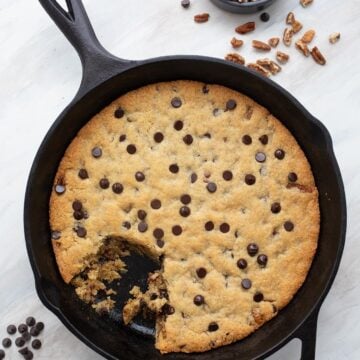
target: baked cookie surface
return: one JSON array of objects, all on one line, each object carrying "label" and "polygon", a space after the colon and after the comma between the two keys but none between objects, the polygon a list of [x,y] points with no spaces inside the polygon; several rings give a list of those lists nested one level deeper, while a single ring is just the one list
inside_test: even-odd
[{"label": "baked cookie surface", "polygon": [[[242,339],[273,317],[290,301],[304,281],[316,250],[320,224],[318,194],[309,163],[295,139],[284,126],[265,109],[244,95],[225,87],[189,81],[178,81],[150,85],[123,95],[95,116],[82,128],[65,153],[57,172],[50,201],[50,222],[53,246],[60,272],[65,282],[70,282],[89,267],[89,263],[100,253],[110,252],[103,248],[105,239],[123,239],[154,257],[162,260],[161,276],[166,286],[169,312],[158,317],[156,332],[156,347],[162,352],[189,352],[204,351]],[[117,272],[124,268],[121,260],[113,257]],[[102,270],[92,268],[92,277],[96,280]]]}]

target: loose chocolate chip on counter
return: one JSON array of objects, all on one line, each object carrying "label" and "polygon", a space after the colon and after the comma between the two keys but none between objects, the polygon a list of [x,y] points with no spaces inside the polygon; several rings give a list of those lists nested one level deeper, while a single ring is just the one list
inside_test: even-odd
[{"label": "loose chocolate chip on counter", "polygon": [[267,135],[263,135],[259,137],[259,141],[264,145],[267,145],[268,143],[268,137]]},{"label": "loose chocolate chip on counter", "polygon": [[248,253],[250,256],[254,256],[258,253],[259,249],[258,245],[254,243],[250,243],[249,245],[248,243],[247,249]]},{"label": "loose chocolate chip on counter", "polygon": [[44,328],[45,326],[43,322],[38,322],[37,324],[36,322],[35,328],[39,331],[41,332]]},{"label": "loose chocolate chip on counter", "polygon": [[261,21],[265,22],[269,21],[270,17],[269,13],[265,12],[261,14],[260,17]]},{"label": "loose chocolate chip on counter", "polygon": [[126,136],[127,135],[124,134],[120,135],[119,140],[119,142],[124,142],[126,140]]},{"label": "loose chocolate chip on counter", "polygon": [[280,203],[276,202],[274,202],[271,206],[271,212],[275,214],[279,213],[281,211],[281,207]]},{"label": "loose chocolate chip on counter", "polygon": [[248,185],[254,185],[256,182],[256,178],[255,176],[251,174],[247,174],[245,177],[245,183]]},{"label": "loose chocolate chip on counter", "polygon": [[27,331],[22,334],[22,337],[26,343],[28,341],[31,339],[31,334]]},{"label": "loose chocolate chip on counter", "polygon": [[40,331],[35,328],[37,327],[33,326],[30,330],[30,335],[33,337],[37,337],[40,333]]},{"label": "loose chocolate chip on counter", "polygon": [[160,228],[155,228],[153,232],[154,237],[157,239],[162,239],[164,236],[164,231]]},{"label": "loose chocolate chip on counter", "polygon": [[18,352],[22,355],[24,355],[28,353],[29,349],[26,347],[24,348],[19,350]]},{"label": "loose chocolate chip on counter", "polygon": [[0,360],[1,360],[5,358],[5,354],[4,350],[0,349]]},{"label": "loose chocolate chip on counter", "polygon": [[142,220],[144,220],[145,219],[147,215],[146,211],[145,211],[141,209],[139,210],[138,210],[137,214],[139,219]]},{"label": "loose chocolate chip on counter", "polygon": [[265,162],[266,158],[266,155],[262,152],[258,152],[257,154],[256,152],[255,158],[257,162],[261,163]]},{"label": "loose chocolate chip on counter", "polygon": [[31,344],[33,349],[37,350],[41,348],[42,344],[40,340],[36,339],[34,339]]},{"label": "loose chocolate chip on counter", "polygon": [[[72,203],[72,207],[74,211],[81,211],[83,206],[81,202],[77,200],[76,200]],[[26,322],[28,326],[29,325],[30,326],[35,325],[33,324],[31,325]]]},{"label": "loose chocolate chip on counter", "polygon": [[192,135],[188,134],[184,136],[183,139],[184,143],[188,145],[191,145],[193,143],[193,139]]},{"label": "loose chocolate chip on counter", "polygon": [[136,150],[136,146],[133,144],[129,144],[127,147],[127,152],[132,155],[133,154],[135,154],[137,149]]},{"label": "loose chocolate chip on counter", "polygon": [[181,107],[182,103],[181,99],[178,97],[174,97],[171,101],[171,105],[175,108],[177,108]]},{"label": "loose chocolate chip on counter", "polygon": [[208,326],[208,331],[211,332],[217,331],[219,328],[218,324],[215,322],[211,322]]},{"label": "loose chocolate chip on counter", "polygon": [[291,182],[296,182],[298,178],[297,174],[293,172],[290,172],[288,175],[288,180]]},{"label": "loose chocolate chip on counter", "polygon": [[191,212],[190,208],[186,206],[182,206],[179,211],[180,215],[184,217],[188,217],[191,213]]},{"label": "loose chocolate chip on counter", "polygon": [[175,121],[174,125],[174,129],[178,131],[182,130],[183,128],[183,121],[179,120],[178,120],[176,121]]},{"label": "loose chocolate chip on counter", "polygon": [[117,182],[118,183],[114,183],[112,186],[112,189],[115,194],[121,194],[123,192],[123,188],[124,189],[122,184]]},{"label": "loose chocolate chip on counter", "polygon": [[21,334],[27,331],[28,330],[28,326],[25,324],[21,324],[18,326],[18,330],[20,334]]},{"label": "loose chocolate chip on counter", "polygon": [[96,147],[92,149],[92,155],[94,158],[98,158],[102,156],[102,152],[101,148],[97,147]]},{"label": "loose chocolate chip on counter", "polygon": [[248,145],[250,145],[252,143],[252,139],[251,136],[247,135],[244,135],[242,138],[242,140],[243,144]]},{"label": "loose chocolate chip on counter", "polygon": [[183,194],[180,198],[180,201],[185,205],[189,204],[190,202],[191,204],[191,196],[187,194]]},{"label": "loose chocolate chip on counter", "polygon": [[115,118],[118,118],[119,119],[123,117],[125,113],[123,109],[120,106],[119,108],[115,110],[114,114]]},{"label": "loose chocolate chip on counter", "polygon": [[250,279],[246,279],[246,278],[242,280],[241,283],[242,288],[246,290],[250,289],[252,285],[252,283]]},{"label": "loose chocolate chip on counter", "polygon": [[138,225],[138,230],[143,233],[144,232],[146,232],[148,228],[148,227],[147,223],[143,222],[140,222]]},{"label": "loose chocolate chip on counter", "polygon": [[82,211],[76,211],[73,213],[73,217],[77,220],[82,220],[84,217],[84,215]]},{"label": "loose chocolate chip on counter", "polygon": [[277,149],[274,154],[276,158],[280,160],[284,159],[285,155],[285,154],[284,150],[280,149]]},{"label": "loose chocolate chip on counter", "polygon": [[220,226],[220,231],[223,233],[228,233],[230,230],[230,225],[226,223],[222,223]]},{"label": "loose chocolate chip on counter", "polygon": [[[77,236],[81,238],[82,238],[86,237],[87,233],[86,229],[83,227],[78,227],[76,230]],[[37,325],[38,324],[34,325],[37,326]]]},{"label": "loose chocolate chip on counter", "polygon": [[131,227],[131,223],[127,221],[124,221],[122,225],[123,227],[129,230]]},{"label": "loose chocolate chip on counter", "polygon": [[156,243],[159,248],[163,248],[165,244],[163,240],[162,239],[158,239],[157,238]]},{"label": "loose chocolate chip on counter", "polygon": [[169,166],[169,170],[170,172],[175,174],[179,172],[179,166],[176,164],[172,164]]},{"label": "loose chocolate chip on counter", "polygon": [[195,296],[193,301],[195,305],[199,306],[204,304],[205,302],[205,300],[203,296],[201,295],[197,295]]},{"label": "loose chocolate chip on counter", "polygon": [[154,140],[155,142],[160,143],[163,141],[164,137],[164,135],[160,132],[158,132],[154,134]]},{"label": "loose chocolate chip on counter", "polygon": [[263,301],[264,297],[262,293],[260,292],[256,292],[253,297],[253,299],[255,302],[259,302]]},{"label": "loose chocolate chip on counter", "polygon": [[212,231],[214,228],[214,223],[211,221],[209,221],[205,223],[205,227],[204,225],[206,231]]},{"label": "loose chocolate chip on counter", "polygon": [[203,94],[208,94],[209,93],[209,89],[207,85],[205,85],[207,84],[203,85],[202,90]]},{"label": "loose chocolate chip on counter", "polygon": [[182,232],[182,229],[180,225],[174,225],[172,228],[172,232],[175,236],[179,236]]},{"label": "loose chocolate chip on counter", "polygon": [[55,185],[55,191],[58,195],[62,195],[66,190],[66,188],[64,184],[59,184],[61,183]]},{"label": "loose chocolate chip on counter", "polygon": [[198,177],[196,173],[192,173],[190,177],[191,183],[195,183],[197,181]]},{"label": "loose chocolate chip on counter", "polygon": [[99,186],[103,189],[108,189],[110,185],[110,183],[108,179],[104,178],[102,178],[99,182]]},{"label": "loose chocolate chip on counter", "polygon": [[293,231],[294,228],[294,224],[290,221],[286,221],[284,224],[284,229],[289,232]]},{"label": "loose chocolate chip on counter", "polygon": [[15,334],[17,330],[15,325],[8,325],[7,329],[7,333],[11,335]]},{"label": "loose chocolate chip on counter", "polygon": [[237,104],[235,100],[231,99],[227,101],[226,105],[226,109],[229,110],[234,110],[236,108]]},{"label": "loose chocolate chip on counter", "polygon": [[190,0],[182,0],[181,2],[181,6],[184,8],[189,8],[190,4]]},{"label": "loose chocolate chip on counter", "polygon": [[264,267],[265,266],[266,266],[268,259],[267,255],[263,254],[261,254],[257,257],[257,261],[259,265]]},{"label": "loose chocolate chip on counter", "polygon": [[206,187],[207,187],[207,190],[211,193],[212,193],[216,192],[217,188],[217,185],[215,183],[211,182],[209,182]]},{"label": "loose chocolate chip on counter", "polygon": [[78,175],[80,179],[84,180],[89,178],[89,176],[87,170],[82,168],[82,169],[79,170]]},{"label": "loose chocolate chip on counter", "polygon": [[232,172],[228,170],[227,170],[223,172],[223,178],[225,181],[229,181],[232,180],[233,176]]},{"label": "loose chocolate chip on counter", "polygon": [[242,258],[237,261],[237,266],[241,269],[246,269],[247,265],[247,261],[244,259]]},{"label": "loose chocolate chip on counter", "polygon": [[161,208],[161,201],[158,199],[153,199],[151,202],[151,208],[155,209],[156,210]]},{"label": "loose chocolate chip on counter", "polygon": [[145,176],[144,173],[143,173],[139,171],[135,173],[135,179],[139,182],[141,182],[145,180]]},{"label": "loose chocolate chip on counter", "polygon": [[23,353],[24,360],[32,360],[33,358],[33,354],[29,349],[24,355]]},{"label": "loose chocolate chip on counter", "polygon": [[12,342],[10,338],[5,338],[2,340],[2,344],[4,348],[9,348],[12,344]]},{"label": "loose chocolate chip on counter", "polygon": [[196,272],[197,276],[200,278],[205,278],[205,277],[207,274],[207,270],[205,268],[201,267],[197,269]]}]

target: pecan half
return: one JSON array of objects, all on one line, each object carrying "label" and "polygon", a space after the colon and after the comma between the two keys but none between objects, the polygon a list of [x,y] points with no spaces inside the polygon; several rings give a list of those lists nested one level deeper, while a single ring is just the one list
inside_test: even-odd
[{"label": "pecan half", "polygon": [[284,31],[283,37],[283,41],[286,46],[291,46],[292,40],[294,33],[294,32],[292,28],[286,28]]},{"label": "pecan half", "polygon": [[261,41],[255,40],[252,41],[252,46],[256,49],[263,51],[271,51],[271,49],[270,45],[267,44]]},{"label": "pecan half", "polygon": [[262,75],[266,77],[269,77],[271,75],[270,71],[269,71],[260,65],[256,63],[250,63],[246,66],[249,68],[256,71]]},{"label": "pecan half", "polygon": [[289,55],[283,52],[279,51],[277,51],[276,56],[277,61],[281,63],[282,64],[283,64],[287,63],[290,57],[289,56]]},{"label": "pecan half", "polygon": [[302,23],[298,22],[300,21],[295,20],[292,24],[292,27],[293,31],[295,34],[299,32],[303,27]]},{"label": "pecan half", "polygon": [[342,35],[338,32],[336,32],[334,33],[329,36],[329,40],[331,44],[333,44],[339,41],[341,36]]},{"label": "pecan half", "polygon": [[312,3],[314,1],[312,0],[300,0],[300,4],[304,7],[306,7]]},{"label": "pecan half", "polygon": [[246,34],[255,30],[256,26],[255,22],[249,22],[244,24],[237,26],[235,30],[235,31],[240,34]]},{"label": "pecan half", "polygon": [[274,48],[277,47],[280,41],[280,38],[276,37],[272,37],[274,38],[270,38],[268,41],[268,44],[272,47]]},{"label": "pecan half", "polygon": [[286,24],[291,25],[293,24],[295,20],[295,16],[293,12],[289,12],[286,18]]},{"label": "pecan half", "polygon": [[235,38],[234,36],[231,41],[231,46],[232,44],[233,48],[238,48],[242,46],[244,42],[243,41],[243,40]]},{"label": "pecan half", "polygon": [[311,29],[311,30],[306,31],[301,39],[302,42],[306,44],[309,44],[313,39],[315,35],[315,31]]},{"label": "pecan half", "polygon": [[307,57],[310,55],[310,51],[307,45],[307,44],[304,43],[300,40],[298,40],[295,44],[296,48],[301,52],[302,52],[303,55]]},{"label": "pecan half", "polygon": [[210,16],[208,13],[203,13],[201,14],[195,15],[194,17],[194,21],[198,23],[203,23],[208,21]]},{"label": "pecan half", "polygon": [[326,60],[325,58],[317,47],[316,46],[311,50],[311,54],[316,63],[318,63],[320,65],[324,65],[326,64]]},{"label": "pecan half", "polygon": [[257,64],[263,67],[269,71],[270,71],[272,75],[275,75],[281,71],[281,67],[278,64],[271,60],[267,58],[263,58],[265,59],[260,59],[256,61]]},{"label": "pecan half", "polygon": [[233,62],[239,64],[244,65],[245,63],[245,58],[240,55],[236,53],[230,53],[225,56],[225,60]]}]

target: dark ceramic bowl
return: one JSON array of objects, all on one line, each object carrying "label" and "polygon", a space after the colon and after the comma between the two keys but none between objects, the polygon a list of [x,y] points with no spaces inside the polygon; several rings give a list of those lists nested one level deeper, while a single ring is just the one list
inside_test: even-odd
[{"label": "dark ceramic bowl", "polygon": [[246,14],[253,13],[259,11],[261,11],[273,3],[276,0],[260,0],[253,2],[243,3],[239,3],[235,1],[227,0],[211,0],[214,4],[223,9],[234,13],[241,13]]}]

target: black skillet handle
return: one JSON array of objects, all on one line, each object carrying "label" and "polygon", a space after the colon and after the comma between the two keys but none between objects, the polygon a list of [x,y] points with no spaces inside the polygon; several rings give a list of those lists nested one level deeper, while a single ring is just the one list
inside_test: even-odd
[{"label": "black skillet handle", "polygon": [[294,337],[300,339],[302,343],[301,356],[300,360],[315,360],[316,347],[317,324],[319,309],[315,309],[313,312],[297,331]]},{"label": "black skillet handle", "polygon": [[83,71],[83,77],[77,97],[79,97],[95,87],[97,85],[132,66],[136,62],[120,59],[111,54],[101,45],[96,36],[81,0],[66,0],[68,11],[63,9],[56,0],[39,0],[43,7],[70,42],[79,54],[82,63]]}]

